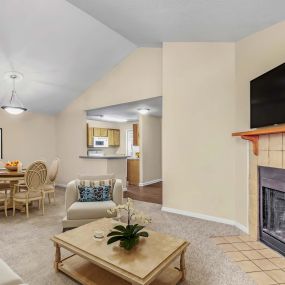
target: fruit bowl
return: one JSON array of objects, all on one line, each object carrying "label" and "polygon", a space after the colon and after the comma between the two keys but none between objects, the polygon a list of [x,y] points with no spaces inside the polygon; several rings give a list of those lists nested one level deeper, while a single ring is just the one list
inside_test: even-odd
[{"label": "fruit bowl", "polygon": [[8,161],[5,165],[5,168],[9,171],[17,171],[18,167],[18,164],[21,162],[18,160],[14,160],[16,161],[10,161],[12,162]]},{"label": "fruit bowl", "polygon": [[7,166],[6,164],[5,168],[9,171],[17,171],[17,166]]}]

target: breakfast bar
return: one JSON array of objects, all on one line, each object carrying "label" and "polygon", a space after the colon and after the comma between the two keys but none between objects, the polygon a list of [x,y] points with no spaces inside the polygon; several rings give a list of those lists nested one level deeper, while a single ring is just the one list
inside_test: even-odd
[{"label": "breakfast bar", "polygon": [[83,160],[81,164],[82,166],[81,170],[82,169],[83,169],[81,174],[86,175],[94,173],[105,174],[114,174],[115,178],[123,180],[122,181],[122,183],[124,188],[126,187],[127,171],[127,156],[121,155],[114,155],[94,156],[83,155],[78,157]]}]

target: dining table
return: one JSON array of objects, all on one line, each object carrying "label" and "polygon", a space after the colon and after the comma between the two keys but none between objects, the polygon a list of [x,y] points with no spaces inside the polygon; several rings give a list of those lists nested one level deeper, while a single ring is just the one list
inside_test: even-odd
[{"label": "dining table", "polygon": [[[9,209],[13,208],[13,191],[14,185],[19,183],[20,182],[24,181],[25,171],[26,170],[20,171],[10,171],[5,168],[0,168],[0,186],[1,184],[1,183],[10,184],[10,191],[8,191],[8,203],[7,208]],[[16,208],[22,211],[24,210],[23,206],[16,206]],[[0,209],[5,208],[0,206]]]}]

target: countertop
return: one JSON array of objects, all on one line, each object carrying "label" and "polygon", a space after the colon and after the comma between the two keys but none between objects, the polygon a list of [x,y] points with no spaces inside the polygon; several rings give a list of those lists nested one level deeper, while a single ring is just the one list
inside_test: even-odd
[{"label": "countertop", "polygon": [[128,157],[129,156],[118,155],[114,155],[98,156],[90,156],[86,155],[84,156],[79,156],[79,158],[86,159],[127,159]]}]

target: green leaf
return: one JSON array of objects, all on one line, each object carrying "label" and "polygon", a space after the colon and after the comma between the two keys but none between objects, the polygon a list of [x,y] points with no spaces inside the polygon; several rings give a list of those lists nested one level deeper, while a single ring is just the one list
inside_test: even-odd
[{"label": "green leaf", "polygon": [[137,233],[145,227],[143,226],[136,225],[138,226],[134,229],[133,233],[136,234]]},{"label": "green leaf", "polygon": [[148,232],[144,232],[146,231],[142,232],[141,232],[137,234],[138,236],[147,237],[149,236]]},{"label": "green leaf", "polygon": [[111,238],[110,238],[107,243],[108,245],[117,241],[121,240],[122,238],[122,236],[115,236]]},{"label": "green leaf", "polygon": [[121,232],[126,232],[126,228],[125,227],[121,225],[118,225],[113,228]]},{"label": "green leaf", "polygon": [[107,236],[108,237],[113,236],[122,235],[122,232],[118,231],[114,231],[110,232]]}]

